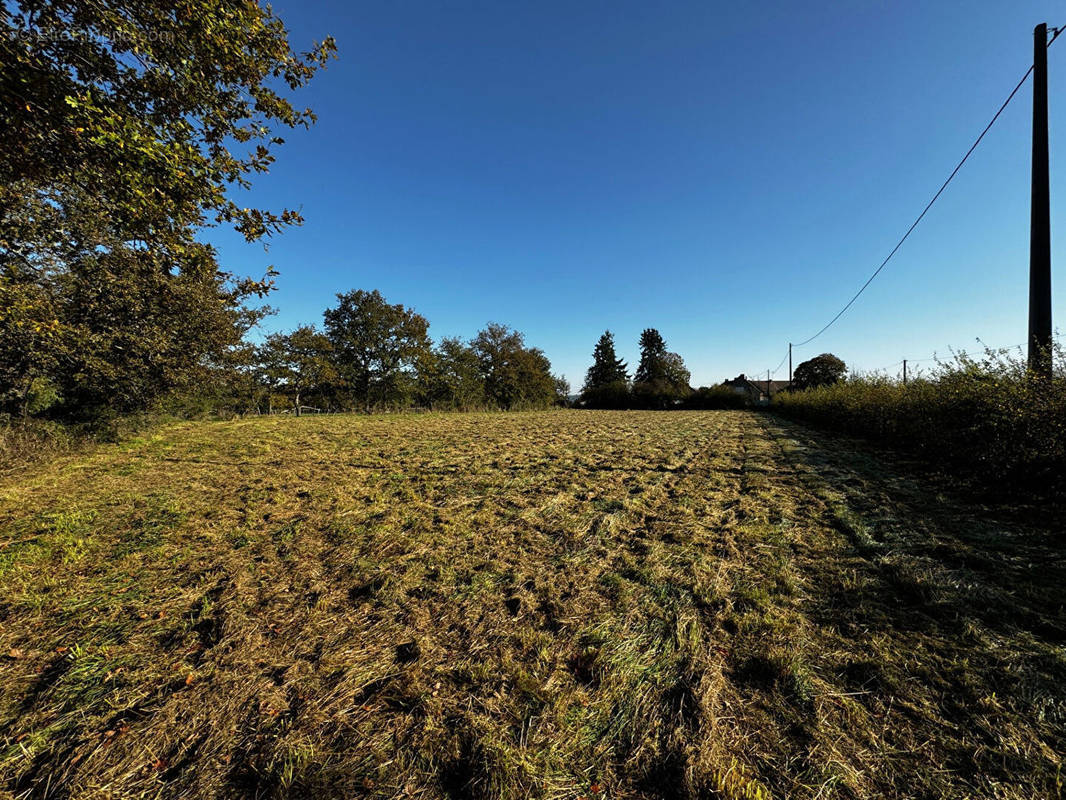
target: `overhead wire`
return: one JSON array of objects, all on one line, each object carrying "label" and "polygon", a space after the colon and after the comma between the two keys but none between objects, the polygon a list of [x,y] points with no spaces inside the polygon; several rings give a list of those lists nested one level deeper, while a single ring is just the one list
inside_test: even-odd
[{"label": "overhead wire", "polygon": [[[909,358],[898,361],[891,364],[872,369],[871,372],[882,372],[902,365],[905,360],[907,364],[917,364],[940,360],[944,357],[935,355],[924,358]],[[992,347],[987,345],[979,339],[977,340],[986,350],[994,352],[1007,351],[1024,347],[1026,343],[1006,345]],[[962,354],[967,354],[966,350],[953,351],[949,346],[949,350]]]},{"label": "overhead wire", "polygon": [[[793,348],[805,346],[819,337],[842,317],[880,273],[898,251],[954,178],[1031,74],[1034,68],[1031,64],[1028,69],[957,165],[888,255],[855,294],[832,319],[815,334],[801,342],[793,344]],[[1064,28],[1053,28],[1053,34],[1048,43],[1048,48],[1056,40]]]},{"label": "overhead wire", "polygon": [[[792,344],[792,348],[805,346],[819,337],[838,321],[859,298],[895,255],[952,181],[1032,73],[1034,68],[1031,64],[1024,74],[947,178],[891,251],[855,294],[849,300],[819,331],[801,342]],[[1050,47],[1066,27],[1066,25],[1050,29],[1051,35],[1046,47]],[[907,359],[908,363],[920,363],[936,360],[937,356],[925,359]],[[788,356],[786,355],[775,369],[771,371],[771,375],[776,374]],[[880,369],[886,369],[904,363],[901,361]],[[1008,349],[1024,345],[1011,345]]]}]

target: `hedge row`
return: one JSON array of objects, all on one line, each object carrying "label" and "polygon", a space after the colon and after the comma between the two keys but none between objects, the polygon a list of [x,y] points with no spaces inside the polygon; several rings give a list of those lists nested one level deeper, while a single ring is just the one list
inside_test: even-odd
[{"label": "hedge row", "polygon": [[[777,413],[829,429],[849,433],[916,453],[924,459],[977,481],[987,489],[1010,494],[1023,490],[1066,496],[1066,375],[1060,365],[1050,383],[1028,374],[1023,357],[1015,352],[989,350],[978,360],[961,354],[949,362],[939,363],[932,375],[904,384],[883,376],[860,376],[830,386],[778,396],[772,407]],[[1056,353],[1056,364],[1064,364],[1060,346]]]}]

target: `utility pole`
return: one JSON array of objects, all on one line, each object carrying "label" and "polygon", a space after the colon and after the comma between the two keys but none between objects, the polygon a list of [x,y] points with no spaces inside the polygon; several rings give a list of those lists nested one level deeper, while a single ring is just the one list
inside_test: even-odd
[{"label": "utility pole", "polygon": [[792,350],[793,345],[790,341],[789,346],[789,390],[791,391],[793,387],[793,373]]},{"label": "utility pole", "polygon": [[903,358],[903,385],[906,386],[907,382],[907,360]]},{"label": "utility pole", "polygon": [[769,402],[771,398],[771,374],[769,369],[767,369],[767,401]]},{"label": "utility pole", "polygon": [[1031,372],[1050,381],[1052,370],[1052,314],[1051,291],[1049,181],[1047,74],[1047,25],[1043,22],[1034,29],[1033,106],[1031,196],[1030,267],[1028,345],[1028,365]]}]

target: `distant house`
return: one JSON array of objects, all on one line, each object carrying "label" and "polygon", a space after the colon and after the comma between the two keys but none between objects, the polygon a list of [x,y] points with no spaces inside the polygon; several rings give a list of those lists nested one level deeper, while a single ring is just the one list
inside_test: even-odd
[{"label": "distant house", "polygon": [[788,390],[790,382],[786,380],[771,381],[754,379],[742,374],[734,379],[725,381],[724,385],[729,387],[739,394],[746,395],[753,404],[766,404],[780,392]]}]

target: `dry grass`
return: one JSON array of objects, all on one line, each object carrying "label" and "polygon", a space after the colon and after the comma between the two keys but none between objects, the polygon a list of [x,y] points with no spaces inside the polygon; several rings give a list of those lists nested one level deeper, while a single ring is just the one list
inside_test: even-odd
[{"label": "dry grass", "polygon": [[13,419],[0,414],[0,481],[12,475],[36,468],[41,464],[76,452],[89,444],[88,437],[81,432],[60,424],[28,419]]},{"label": "dry grass", "polygon": [[526,414],[276,418],[174,425],[0,486],[0,795],[44,797],[140,797],[675,798],[1058,797],[1066,734],[1062,537],[988,509],[966,508],[868,450],[748,412],[556,412]]}]

